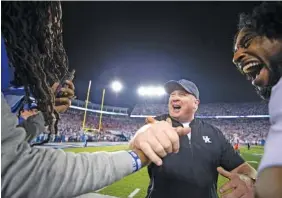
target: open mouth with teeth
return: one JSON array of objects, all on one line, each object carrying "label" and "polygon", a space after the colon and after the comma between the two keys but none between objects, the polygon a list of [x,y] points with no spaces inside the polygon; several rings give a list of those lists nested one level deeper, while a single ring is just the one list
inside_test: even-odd
[{"label": "open mouth with teeth", "polygon": [[248,80],[252,80],[253,81],[257,78],[260,73],[261,70],[264,66],[264,64],[260,62],[254,61],[246,63],[243,67],[243,71],[245,75],[246,73]]},{"label": "open mouth with teeth", "polygon": [[173,109],[176,111],[180,110],[181,108],[181,106],[179,105],[172,105]]}]

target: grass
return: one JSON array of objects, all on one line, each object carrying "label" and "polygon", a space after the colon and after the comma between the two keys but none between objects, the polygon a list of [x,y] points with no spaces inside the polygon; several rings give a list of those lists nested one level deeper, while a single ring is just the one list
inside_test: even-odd
[{"label": "grass", "polygon": [[[147,189],[149,183],[149,179],[146,168],[143,169],[136,173],[126,177],[119,181],[103,189],[99,193],[113,196],[122,198],[126,198],[137,188],[141,190],[133,198],[145,198]],[[252,147],[251,150],[247,150],[247,148],[243,147],[240,148],[241,154],[243,158],[249,162],[256,170],[261,159],[261,155],[263,152],[263,147],[256,146],[258,147]],[[77,153],[82,152],[88,152],[107,151],[111,152],[120,150],[124,150],[128,149],[128,145],[120,145],[116,146],[97,147],[77,148],[70,148],[64,150]],[[218,185],[219,187],[224,184],[228,180],[220,176],[219,175]]]}]

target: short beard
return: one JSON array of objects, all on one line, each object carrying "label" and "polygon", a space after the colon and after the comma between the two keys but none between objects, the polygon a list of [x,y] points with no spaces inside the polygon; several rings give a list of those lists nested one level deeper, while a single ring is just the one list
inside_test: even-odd
[{"label": "short beard", "polygon": [[269,100],[271,95],[272,86],[267,86],[269,87],[262,87],[264,88],[259,87],[255,87],[257,94],[264,100]]},{"label": "short beard", "polygon": [[274,86],[276,85],[282,76],[282,65],[281,67],[279,63],[279,66],[271,68],[269,71],[270,71],[270,81],[268,86],[266,87],[255,87],[258,94],[263,100],[269,100],[271,95],[271,91],[273,87]]}]

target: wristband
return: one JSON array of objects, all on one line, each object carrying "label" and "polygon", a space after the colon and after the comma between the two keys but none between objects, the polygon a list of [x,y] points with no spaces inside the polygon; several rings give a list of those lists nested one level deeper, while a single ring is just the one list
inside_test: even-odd
[{"label": "wristband", "polygon": [[131,151],[127,152],[131,155],[133,164],[133,172],[135,172],[142,168],[142,164],[140,159],[137,154],[133,151]]}]

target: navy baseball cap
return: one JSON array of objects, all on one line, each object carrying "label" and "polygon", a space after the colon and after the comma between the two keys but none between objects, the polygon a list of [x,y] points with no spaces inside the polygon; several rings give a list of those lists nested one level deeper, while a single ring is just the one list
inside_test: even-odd
[{"label": "navy baseball cap", "polygon": [[194,83],[190,81],[185,79],[182,79],[178,81],[173,80],[169,81],[164,85],[165,91],[169,94],[176,90],[183,89],[189,93],[195,96],[197,100],[198,98],[199,100],[199,91],[197,87]]}]

